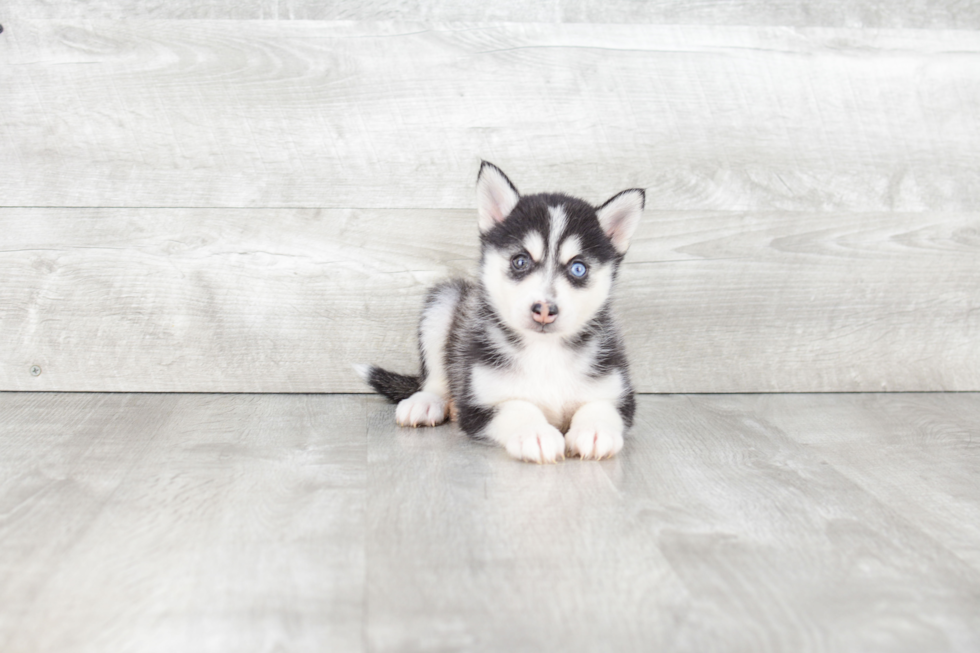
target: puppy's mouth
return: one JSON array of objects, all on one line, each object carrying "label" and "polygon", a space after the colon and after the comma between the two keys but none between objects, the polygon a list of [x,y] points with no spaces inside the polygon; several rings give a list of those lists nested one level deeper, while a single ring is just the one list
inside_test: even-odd
[{"label": "puppy's mouth", "polygon": [[528,326],[528,330],[534,332],[544,334],[551,334],[558,330],[557,322],[553,322],[546,324],[542,324],[537,322],[531,321]]}]

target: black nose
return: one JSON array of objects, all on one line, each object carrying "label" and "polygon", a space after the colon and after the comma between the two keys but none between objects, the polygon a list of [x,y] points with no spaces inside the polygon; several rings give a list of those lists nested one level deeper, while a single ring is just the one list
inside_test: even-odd
[{"label": "black nose", "polygon": [[531,307],[533,320],[542,324],[549,324],[553,322],[558,314],[559,310],[556,304],[547,302],[536,302]]}]

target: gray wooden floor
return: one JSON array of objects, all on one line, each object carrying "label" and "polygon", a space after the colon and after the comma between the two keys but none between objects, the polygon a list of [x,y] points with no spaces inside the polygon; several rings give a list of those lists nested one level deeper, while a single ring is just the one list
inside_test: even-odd
[{"label": "gray wooden floor", "polygon": [[622,454],[614,460],[540,467],[511,461],[503,452],[468,441],[452,426],[420,431],[394,427],[392,407],[370,395],[82,394],[0,393],[0,647],[2,651],[358,651],[470,650],[501,651],[977,651],[980,639],[980,394],[681,395],[639,397],[638,422]]}]

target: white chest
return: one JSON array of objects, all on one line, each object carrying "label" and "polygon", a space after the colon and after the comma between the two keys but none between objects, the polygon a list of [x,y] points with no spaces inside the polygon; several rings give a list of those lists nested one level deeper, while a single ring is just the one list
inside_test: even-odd
[{"label": "white chest", "polygon": [[605,400],[617,402],[623,391],[623,380],[619,371],[597,379],[589,376],[592,357],[590,352],[573,351],[559,343],[545,341],[528,347],[516,357],[516,366],[504,369],[477,365],[472,372],[472,391],[481,404],[494,406],[510,400],[528,401],[540,408],[550,423],[560,429],[566,429],[572,416],[580,406],[590,401]]}]

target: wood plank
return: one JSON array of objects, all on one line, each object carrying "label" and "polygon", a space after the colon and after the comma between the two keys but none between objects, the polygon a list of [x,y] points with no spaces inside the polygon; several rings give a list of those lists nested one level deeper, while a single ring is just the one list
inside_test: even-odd
[{"label": "wood plank", "polygon": [[915,391],[976,390],[980,381],[973,373],[980,361],[977,342],[980,299],[980,216],[975,214],[947,215],[923,214],[748,214],[650,215],[636,249],[643,253],[628,264],[620,299],[627,320],[628,338],[645,391],[676,392],[685,387],[697,392]]},{"label": "wood plank", "polygon": [[610,461],[537,466],[514,462],[500,449],[472,442],[451,425],[429,430],[396,428],[391,407],[376,396],[0,393],[0,648],[5,651],[197,651],[631,650],[868,652],[975,651],[980,643],[980,574],[976,555],[980,451],[974,444],[980,394],[640,396],[637,421],[621,454]]},{"label": "wood plank", "polygon": [[2,393],[0,401],[0,587],[0,647],[5,651],[269,651],[360,651],[363,613],[365,440],[362,409],[345,397],[193,395],[82,395]]},{"label": "wood plank", "polygon": [[[415,324],[425,286],[439,278],[434,269],[452,267],[451,258],[432,254],[452,252],[457,233],[417,211],[385,212],[290,210],[57,210],[13,210],[1,228],[9,235],[3,258],[11,273],[0,284],[4,301],[0,303],[3,353],[14,357],[2,364],[13,389],[140,391],[317,392],[365,388],[350,366],[369,355],[416,366]],[[473,240],[462,259],[475,259]],[[465,229],[475,236],[475,220],[467,219]],[[42,370],[39,376],[29,374],[35,364]]]},{"label": "wood plank", "polygon": [[0,85],[7,91],[0,109],[0,203],[5,206],[472,208],[472,181],[481,156],[502,165],[524,190],[564,190],[601,199],[626,186],[648,187],[650,208],[669,210],[965,211],[980,205],[980,127],[975,119],[980,97],[980,33],[954,30],[870,30],[716,26],[367,23],[284,21],[48,21],[13,18],[0,37]]},{"label": "wood plank", "polygon": [[[6,273],[0,279],[0,390],[337,392],[366,390],[349,366],[356,362],[377,362],[408,373],[418,368],[414,329],[425,288],[444,277],[472,272],[478,254],[474,212],[401,210],[0,209],[0,260]],[[867,214],[649,212],[623,267],[617,299],[638,389],[643,392],[706,392],[980,390],[980,284],[980,217],[975,213]]]},{"label": "wood plank", "polygon": [[[380,651],[452,650],[617,651],[833,651],[974,650],[980,643],[980,571],[957,556],[961,528],[934,528],[925,511],[884,504],[861,486],[867,458],[854,463],[847,475],[764,419],[791,417],[809,398],[767,396],[764,414],[755,410],[757,397],[640,396],[637,423],[621,455],[609,461],[536,467],[509,460],[504,452],[462,439],[455,428],[392,429],[393,408],[381,405],[369,431],[367,648]],[[845,398],[834,422],[813,422],[840,442],[859,435],[885,445],[889,429],[873,429],[874,417],[863,412],[861,403]],[[937,451],[936,479],[909,478],[909,491],[971,474],[980,460],[977,448]],[[980,508],[980,492],[973,482],[957,497],[962,504]],[[931,413],[944,405],[929,396],[916,403]],[[972,395],[958,403],[974,415],[980,397]],[[833,405],[837,396],[820,397],[815,406]]]},{"label": "wood plank", "polygon": [[980,25],[980,8],[970,2],[943,0],[890,2],[886,7],[872,0],[830,1],[800,3],[789,0],[701,0],[695,3],[683,0],[656,0],[652,1],[610,0],[601,4],[582,0],[563,0],[531,4],[509,0],[486,4],[454,0],[393,0],[365,2],[317,2],[313,0],[246,0],[203,3],[181,0],[162,3],[150,0],[93,0],[83,4],[58,2],[54,0],[10,0],[4,14],[22,18],[66,19],[195,19],[342,20],[379,21],[387,20],[624,23],[727,25],[765,25],[885,28],[932,28],[977,29]]},{"label": "wood plank", "polygon": [[[753,407],[762,421],[778,428],[816,454],[891,509],[905,515],[927,533],[976,569],[980,570],[980,505],[975,496],[980,470],[980,448],[977,443],[980,430],[980,402],[975,394],[944,394],[927,394],[812,396],[780,397],[773,401],[766,397],[758,397]],[[835,427],[841,424],[851,425],[846,431]]]}]

